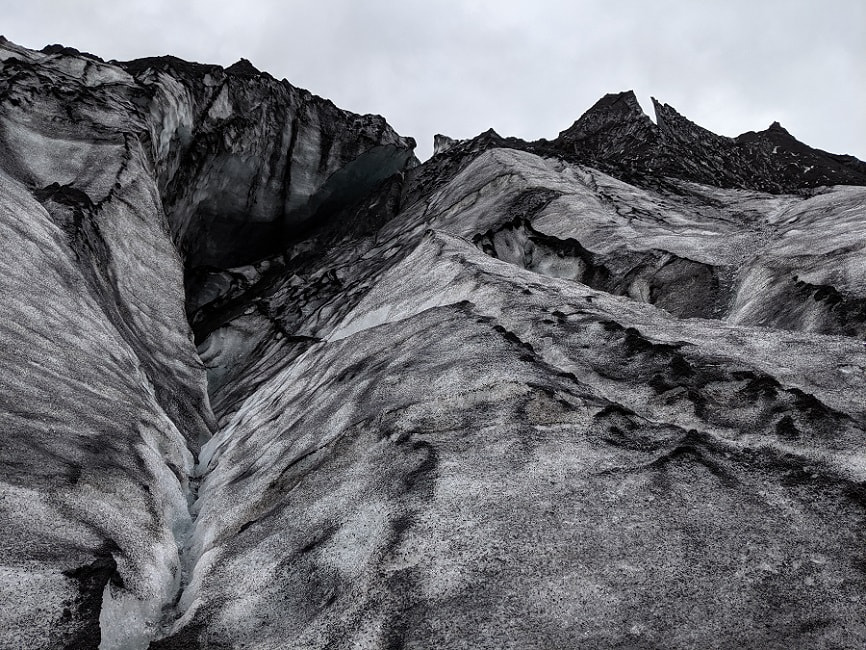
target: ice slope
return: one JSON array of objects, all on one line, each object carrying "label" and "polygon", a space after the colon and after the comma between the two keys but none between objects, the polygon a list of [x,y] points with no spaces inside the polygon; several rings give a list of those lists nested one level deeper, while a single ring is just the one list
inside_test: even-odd
[{"label": "ice slope", "polygon": [[[208,400],[205,367],[197,354],[186,314],[184,236],[206,237],[210,221],[228,217],[171,200],[168,188],[180,172],[194,172],[177,161],[189,156],[183,138],[200,138],[233,111],[217,97],[204,118],[190,87],[207,96],[205,81],[145,65],[121,67],[69,52],[35,52],[0,41],[0,236],[6,252],[0,261],[0,421],[2,425],[0,489],[0,648],[145,648],[174,617],[174,605],[183,584],[184,547],[192,526],[189,505],[195,496],[194,458],[216,425]],[[282,158],[306,170],[304,184],[281,178],[274,190],[283,199],[305,204],[343,168],[372,151],[383,170],[411,159],[411,149],[380,118],[355,116],[273,79],[228,80],[226,70],[207,68],[226,89],[234,83],[248,90],[259,84],[303,99],[302,117],[289,122],[308,133],[297,142],[316,137],[317,106],[328,114],[322,119],[333,128],[335,116],[360,128],[331,139],[329,152],[305,144],[317,165],[285,148]],[[184,186],[202,200],[215,196],[228,205],[220,186],[247,192],[220,162],[243,157],[232,148],[261,147],[236,136],[213,165]],[[270,133],[250,133],[248,139],[270,140]],[[281,204],[271,210],[273,218],[283,220]],[[373,183],[368,172],[356,184]]]},{"label": "ice slope", "polygon": [[[193,554],[200,558],[175,631],[160,647],[192,647],[201,642],[278,647],[701,647],[719,642],[749,647],[850,646],[863,640],[863,578],[858,559],[863,538],[864,348],[858,338],[820,333],[822,323],[783,320],[778,309],[813,310],[835,329],[837,313],[813,297],[801,305],[772,283],[752,284],[756,269],[775,263],[779,281],[813,265],[851,293],[860,286],[835,270],[852,267],[862,246],[863,189],[842,187],[801,195],[772,195],[676,182],[663,192],[630,186],[595,170],[498,147],[480,154],[449,181],[362,239],[337,240],[323,249],[313,270],[270,279],[250,273],[245,310],[207,336],[201,350],[249,356],[229,382],[234,403],[219,413],[224,426],[206,447]],[[694,283],[694,273],[660,273],[676,259],[703,266],[727,288],[713,292]],[[772,328],[749,326],[736,302],[750,291]],[[242,333],[256,318],[273,333],[242,347]],[[643,277],[668,300],[630,290]],[[685,318],[681,305],[702,309],[714,318]]]}]

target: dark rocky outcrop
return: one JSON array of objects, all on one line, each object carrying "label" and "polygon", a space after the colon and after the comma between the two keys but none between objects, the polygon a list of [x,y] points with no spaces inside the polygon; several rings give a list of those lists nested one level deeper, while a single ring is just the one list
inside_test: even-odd
[{"label": "dark rocky outcrop", "polygon": [[705,184],[773,192],[788,192],[799,189],[838,184],[866,185],[866,164],[849,156],[840,156],[814,149],[798,141],[777,123],[759,133],[749,132],[735,138],[718,136],[686,119],[672,107],[653,99],[656,120],[655,125],[643,112],[633,92],[606,95],[554,141],[555,148],[586,163],[627,179],[639,181],[647,176],[668,176]]},{"label": "dark rocky outcrop", "polygon": [[607,94],[555,139],[528,142],[513,138],[502,138],[492,131],[467,141],[436,140],[435,154],[447,154],[451,159],[467,151],[503,146],[592,166],[616,177],[643,187],[659,188],[667,177],[725,188],[749,189],[772,193],[782,193],[838,184],[851,185],[866,185],[866,164],[851,156],[833,154],[810,147],[798,141],[776,122],[765,131],[745,133],[735,138],[719,136],[693,123],[670,106],[653,99],[655,123],[644,113],[633,91]]},{"label": "dark rocky outcrop", "polygon": [[659,131],[642,109],[633,91],[606,95],[581,116],[571,127],[560,133],[555,143],[562,149],[569,149],[577,155],[585,159],[588,164],[616,160],[624,167],[637,164],[654,153],[661,136]]}]

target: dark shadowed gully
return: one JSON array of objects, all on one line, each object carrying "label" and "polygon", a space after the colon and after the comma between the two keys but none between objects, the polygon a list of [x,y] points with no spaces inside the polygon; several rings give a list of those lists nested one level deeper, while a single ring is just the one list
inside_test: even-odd
[{"label": "dark shadowed gully", "polygon": [[665,648],[853,648],[866,646],[866,454],[866,164],[809,148],[778,125],[734,138],[717,137],[657,101],[655,123],[643,114],[632,92],[607,95],[554,140],[525,142],[489,131],[465,142],[437,135],[435,156],[423,165],[381,116],[355,115],[240,61],[226,69],[163,57],[115,63],[57,45],[34,52],[0,39],[0,337],[0,648],[130,649]]}]

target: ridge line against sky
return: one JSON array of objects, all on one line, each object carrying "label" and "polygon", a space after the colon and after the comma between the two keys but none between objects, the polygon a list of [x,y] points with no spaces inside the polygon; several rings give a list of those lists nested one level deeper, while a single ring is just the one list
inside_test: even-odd
[{"label": "ridge line against sky", "polygon": [[262,70],[331,100],[339,107],[356,112],[382,114],[400,134],[417,138],[419,158],[429,157],[435,132],[466,139],[492,127],[502,135],[527,139],[554,138],[605,93],[634,89],[646,113],[653,117],[650,95],[674,107],[688,119],[723,136],[764,129],[776,120],[800,140],[818,149],[866,158],[866,4],[860,0],[656,0],[652,3],[629,0],[440,0],[434,2],[415,0],[294,0],[285,3],[274,0],[131,0],[121,3],[105,0],[32,0],[28,3],[7,3],[0,32],[17,44],[36,49],[56,42],[117,61],[167,54],[190,60],[227,66],[244,57]]}]

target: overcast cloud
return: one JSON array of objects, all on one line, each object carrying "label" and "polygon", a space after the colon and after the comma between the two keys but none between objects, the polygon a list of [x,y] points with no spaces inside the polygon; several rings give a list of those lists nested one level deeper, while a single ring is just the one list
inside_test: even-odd
[{"label": "overcast cloud", "polygon": [[368,0],[127,0],[30,0],[26,2],[3,0],[1,31],[10,40],[35,49],[56,41],[111,59],[126,59],[170,53],[189,60],[227,65],[244,56],[261,69],[333,100],[338,106],[358,112],[383,114],[399,133],[417,138],[420,158],[429,157],[433,133],[441,132],[461,139],[493,127],[500,133],[530,139],[554,137],[604,94],[633,88],[651,115],[650,95],[672,105],[688,118],[724,136],[764,128],[777,119],[795,136],[815,147],[866,159],[866,3],[862,0]]}]

